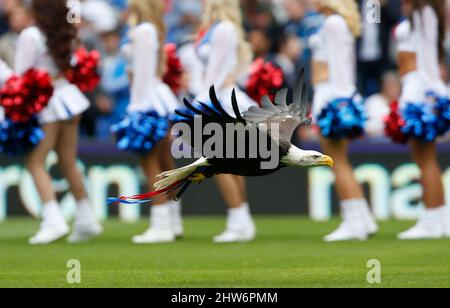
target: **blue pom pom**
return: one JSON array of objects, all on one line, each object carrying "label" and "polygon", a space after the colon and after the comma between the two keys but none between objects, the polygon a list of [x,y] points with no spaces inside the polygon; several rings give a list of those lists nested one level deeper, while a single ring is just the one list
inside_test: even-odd
[{"label": "blue pom pom", "polygon": [[39,144],[45,136],[45,135],[36,118],[33,118],[26,122],[14,122],[8,119],[0,122],[0,153],[6,154],[11,156],[27,154]]},{"label": "blue pom pom", "polygon": [[362,136],[364,133],[364,128],[367,117],[362,103],[358,102],[353,98],[346,99],[337,99],[329,103],[326,108],[323,109],[318,118],[318,125],[320,128],[323,136],[331,139],[356,138]]},{"label": "blue pom pom", "polygon": [[159,115],[159,114],[153,111],[151,112],[136,112],[128,114],[123,120],[111,128],[112,132],[116,135],[117,141],[117,145],[120,150],[142,153],[150,152],[156,144],[168,135],[169,126],[169,122],[167,118]]},{"label": "blue pom pom", "polygon": [[438,118],[435,112],[435,110],[432,104],[422,103],[408,103],[402,112],[405,123],[404,127],[402,128],[402,132],[407,136],[414,139],[425,142],[432,142],[439,136],[439,132],[437,126],[437,122]]},{"label": "blue pom pom", "polygon": [[437,117],[436,127],[437,125],[438,135],[442,136],[446,134],[449,130],[450,126],[450,100],[446,97],[436,97],[436,104],[435,108]]}]

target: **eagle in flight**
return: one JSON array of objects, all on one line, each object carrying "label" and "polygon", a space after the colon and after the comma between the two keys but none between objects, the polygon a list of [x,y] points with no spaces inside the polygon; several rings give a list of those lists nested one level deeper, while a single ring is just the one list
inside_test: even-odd
[{"label": "eagle in flight", "polygon": [[[179,121],[187,125],[191,130],[195,132],[195,121],[200,118],[202,127],[211,124],[217,125],[226,131],[227,125],[239,125],[244,128],[246,133],[232,136],[232,138],[224,135],[221,141],[224,148],[231,144],[234,151],[231,159],[226,155],[210,157],[204,155],[192,164],[179,169],[164,172],[157,176],[159,180],[154,186],[155,191],[148,194],[110,199],[110,203],[118,202],[128,204],[142,203],[149,202],[154,196],[174,191],[178,191],[177,199],[185,192],[192,183],[197,183],[218,174],[229,174],[252,177],[269,175],[285,167],[294,167],[305,168],[321,166],[333,166],[332,158],[315,151],[307,151],[300,149],[290,142],[294,133],[299,126],[306,126],[311,124],[311,119],[308,115],[310,110],[306,85],[304,81],[304,70],[302,70],[297,79],[293,93],[293,100],[292,104],[287,104],[288,89],[282,89],[278,92],[273,103],[267,96],[262,99],[261,107],[254,106],[242,114],[239,108],[235,91],[231,97],[234,115],[228,114],[219,102],[214,87],[210,89],[210,96],[211,104],[197,102],[195,105],[184,99],[185,109],[176,111]],[[247,148],[244,156],[239,156],[236,152],[239,143],[248,145],[256,135],[258,138],[258,145],[263,141],[271,147],[271,153],[276,153],[278,158],[275,164],[271,168],[264,167],[264,162],[268,163],[270,159],[258,150],[253,156]],[[199,145],[193,140],[194,136],[187,141],[196,153],[203,153],[203,140]]]}]

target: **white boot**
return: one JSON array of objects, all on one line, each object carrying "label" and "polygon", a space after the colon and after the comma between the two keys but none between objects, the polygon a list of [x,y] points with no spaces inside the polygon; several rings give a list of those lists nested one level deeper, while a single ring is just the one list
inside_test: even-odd
[{"label": "white boot", "polygon": [[95,216],[94,212],[89,201],[86,199],[78,202],[77,211],[75,216],[75,220],[73,226],[73,230],[71,234],[68,239],[68,243],[79,243],[86,242],[99,235],[103,232],[103,228],[97,220]]},{"label": "white boot", "polygon": [[69,227],[62,214],[58,204],[55,200],[44,205],[42,214],[43,220],[41,224],[40,229],[35,236],[29,239],[29,243],[32,245],[44,245],[49,244],[58,240],[66,236],[69,232]]},{"label": "white boot", "polygon": [[450,238],[450,206],[445,206],[443,210],[444,212],[443,216],[444,222],[444,233],[445,237]]},{"label": "white boot", "polygon": [[162,205],[154,206],[151,207],[151,226],[143,235],[136,236],[132,239],[133,243],[138,244],[150,244],[165,243],[174,242],[176,238],[172,226],[172,215],[170,206],[167,204]]},{"label": "white boot", "polygon": [[341,202],[341,209],[342,213],[343,221],[338,229],[323,239],[327,242],[352,241],[364,241],[368,239],[369,235],[369,230],[367,224],[369,219],[363,208],[360,200],[349,200]]},{"label": "white boot", "polygon": [[177,201],[172,201],[169,205],[171,213],[172,219],[172,228],[176,238],[181,238],[184,236],[184,232],[182,216],[182,209],[181,202]]},{"label": "white boot", "polygon": [[229,209],[228,214],[227,222],[227,226],[225,232],[217,236],[212,240],[216,243],[248,242],[254,240],[256,235],[256,229],[250,213],[250,211],[248,203],[244,203],[240,208],[233,209]]},{"label": "white boot", "polygon": [[417,240],[434,239],[438,239],[443,238],[444,234],[444,228],[442,218],[442,214],[443,208],[439,208],[435,209],[427,209],[421,216],[418,221],[416,225],[410,229],[398,235],[398,239],[403,240]]}]

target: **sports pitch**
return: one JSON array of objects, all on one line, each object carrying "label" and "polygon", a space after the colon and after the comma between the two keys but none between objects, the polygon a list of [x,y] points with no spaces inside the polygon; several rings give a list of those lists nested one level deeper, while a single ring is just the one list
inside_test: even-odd
[{"label": "sports pitch", "polygon": [[[304,217],[296,216],[259,216],[256,220],[259,233],[256,241],[245,244],[215,245],[210,239],[222,231],[225,223],[224,218],[212,217],[193,217],[185,219],[186,237],[176,243],[150,246],[137,246],[130,243],[131,237],[145,230],[146,222],[131,225],[112,220],[105,223],[105,233],[93,242],[79,245],[68,245],[63,240],[50,246],[30,247],[25,240],[36,231],[39,223],[30,219],[11,219],[0,225],[0,287],[194,287],[198,288],[221,287],[233,288],[250,287],[368,287],[450,287],[450,240],[402,242],[395,240],[396,234],[410,227],[413,223],[389,221],[381,224],[381,232],[368,242],[356,242],[327,244],[321,241],[322,236],[337,227],[339,220],[328,223],[315,223]],[[79,260],[81,267],[81,284],[69,284],[66,277],[68,272],[67,262],[74,259]],[[370,270],[367,266],[368,260],[378,260],[381,265],[381,284],[369,284],[366,276]]]}]

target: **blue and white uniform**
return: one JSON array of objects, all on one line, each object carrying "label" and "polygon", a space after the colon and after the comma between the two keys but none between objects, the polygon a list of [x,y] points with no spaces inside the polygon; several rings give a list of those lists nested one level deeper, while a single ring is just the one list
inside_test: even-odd
[{"label": "blue and white uniform", "polygon": [[329,80],[315,85],[315,92],[313,104],[313,117],[316,124],[321,128],[322,134],[326,137],[338,139],[348,137],[356,137],[362,134],[365,120],[365,114],[363,108],[363,101],[356,88],[356,62],[355,39],[343,17],[339,15],[333,15],[326,18],[322,26],[317,33],[310,37],[310,44],[313,54],[313,60],[318,62],[328,64]]},{"label": "blue and white uniform", "polygon": [[426,101],[426,92],[433,92],[440,96],[447,96],[448,92],[447,88],[440,76],[438,42],[438,20],[432,8],[426,5],[421,12],[414,12],[414,29],[409,20],[405,20],[395,29],[395,35],[397,42],[397,48],[399,52],[403,52],[416,53],[417,61],[417,71],[411,72],[402,78],[403,90],[401,100],[402,108],[408,103]]},{"label": "blue and white uniform", "polygon": [[53,80],[53,85],[55,89],[53,97],[50,100],[48,105],[39,115],[39,123],[44,124],[60,121],[68,120],[84,112],[90,105],[88,100],[76,85],[71,84],[58,69],[48,50],[45,36],[37,27],[33,26],[23,30],[18,39],[15,63],[15,72],[20,75],[33,68],[47,71],[51,76]]},{"label": "blue and white uniform", "polygon": [[127,114],[121,122],[113,126],[112,130],[117,136],[119,149],[141,153],[151,151],[157,142],[163,139],[167,136],[169,127],[169,118],[180,105],[176,97],[168,86],[163,82],[158,74],[159,63],[158,62],[160,48],[164,48],[164,46],[160,46],[157,29],[152,23],[147,22],[130,29],[128,38],[129,42],[122,47],[122,51],[129,62],[129,70],[132,75],[131,94],[131,98],[130,103],[127,109]]},{"label": "blue and white uniform", "polygon": [[131,99],[127,112],[139,112],[156,111],[159,115],[164,116],[174,112],[175,109],[179,107],[179,102],[168,86],[163,82],[158,74],[158,69],[159,65],[158,61],[160,48],[164,48],[164,46],[160,46],[156,27],[151,23],[146,22],[139,25],[131,29],[128,37],[130,42],[122,47],[124,53],[129,62],[129,69],[132,74]]},{"label": "blue and white uniform", "polygon": [[252,106],[256,106],[256,103],[243,92],[236,83],[232,84],[226,84],[230,78],[239,79],[243,68],[239,66],[239,43],[237,30],[233,24],[229,22],[221,22],[213,25],[198,44],[196,50],[197,55],[203,65],[201,74],[194,73],[190,75],[202,76],[202,80],[196,84],[202,85],[196,89],[197,93],[194,93],[199,101],[205,102],[209,101],[209,88],[214,85],[219,99],[225,111],[231,115],[235,114],[232,107],[231,96],[233,88],[236,92],[237,99],[241,112],[245,112]]},{"label": "blue and white uniform", "polygon": [[[426,91],[425,86],[422,81],[418,70],[411,72],[402,77],[402,94],[400,99],[401,107],[405,107],[408,102],[422,101],[425,97],[424,96]],[[418,31],[412,31],[412,26],[410,20],[406,19],[399,24],[395,30],[395,36],[397,44],[397,51],[399,52],[412,53],[416,54],[418,50],[417,46],[418,42]]]},{"label": "blue and white uniform", "polygon": [[450,119],[449,100],[448,90],[440,75],[439,58],[439,36],[438,29],[439,21],[433,9],[428,5],[413,13],[413,17],[414,27],[409,20],[403,21],[397,28],[395,32],[398,52],[402,52],[415,53],[417,61],[417,70],[406,74],[402,79],[402,93],[400,101],[400,108],[404,119],[406,123],[402,130],[408,137],[428,142],[434,141],[439,136],[445,134],[448,129]]}]

